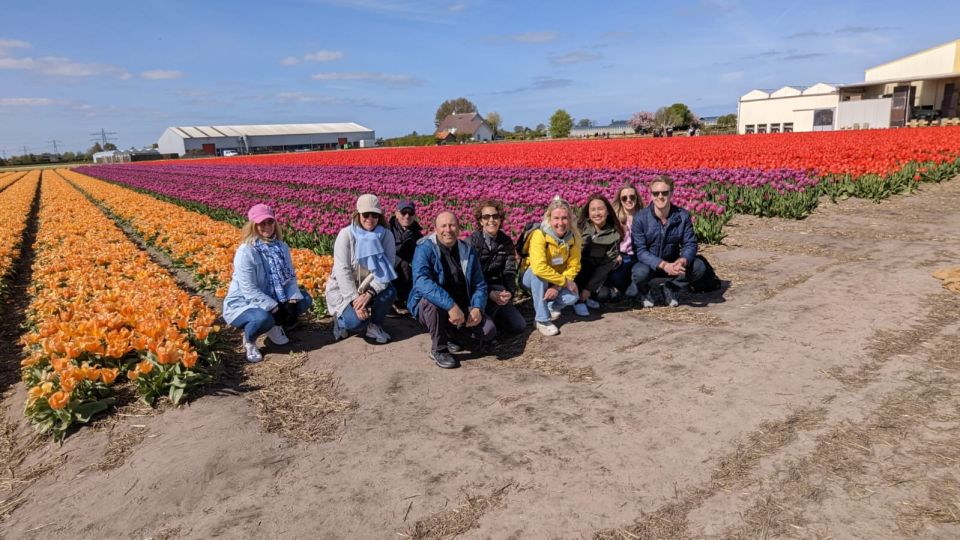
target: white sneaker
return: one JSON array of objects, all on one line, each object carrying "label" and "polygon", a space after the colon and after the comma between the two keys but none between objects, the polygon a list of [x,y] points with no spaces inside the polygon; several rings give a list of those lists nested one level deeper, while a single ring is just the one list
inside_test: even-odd
[{"label": "white sneaker", "polygon": [[535,323],[537,329],[542,335],[547,336],[554,336],[559,333],[559,329],[552,322],[542,323],[538,321]]},{"label": "white sneaker", "polygon": [[651,308],[655,306],[655,301],[653,295],[652,289],[649,289],[644,295],[642,299],[642,306],[645,308]]},{"label": "white sneaker", "polygon": [[555,308],[555,303],[552,301],[547,303],[547,308],[549,312],[550,316],[550,320],[553,321],[558,319],[562,316],[562,312]]},{"label": "white sneaker", "polygon": [[382,327],[373,323],[367,323],[366,337],[373,339],[379,344],[385,344],[391,339],[390,335],[384,331]]},{"label": "white sneaker", "polygon": [[334,318],[333,325],[333,331],[334,341],[338,341],[348,337],[348,332],[345,328],[340,325],[338,318]]},{"label": "white sneaker", "polygon": [[285,345],[289,343],[289,339],[286,335],[282,327],[278,325],[274,325],[267,333],[267,336],[273,344],[280,345],[280,346]]},{"label": "white sneaker", "polygon": [[257,363],[263,360],[263,356],[257,347],[255,342],[248,342],[244,336],[243,345],[245,350],[246,356],[246,360],[251,363]]},{"label": "white sneaker", "polygon": [[590,298],[585,301],[585,303],[587,308],[596,310],[600,308],[600,303],[595,300],[591,298]]},{"label": "white sneaker", "polygon": [[573,307],[575,314],[581,317],[585,317],[589,316],[589,309],[585,303],[576,303]]}]

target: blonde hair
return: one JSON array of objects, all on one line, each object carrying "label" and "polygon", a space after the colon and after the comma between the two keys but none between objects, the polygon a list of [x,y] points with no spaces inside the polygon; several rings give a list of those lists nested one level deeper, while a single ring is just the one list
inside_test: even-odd
[{"label": "blonde hair", "polygon": [[639,192],[633,184],[627,183],[619,188],[612,203],[616,215],[622,225],[625,225],[627,220],[631,217],[623,207],[621,197],[624,191],[632,189],[636,198],[635,212],[636,212],[644,208],[643,200],[639,196]]},{"label": "blonde hair", "polygon": [[[252,221],[248,220],[243,226],[241,230],[241,243],[248,244],[253,244],[255,240],[259,238],[260,236],[256,229],[256,223]],[[272,239],[275,240],[283,240],[283,229],[279,222],[275,220],[274,233]]]},{"label": "blonde hair", "polygon": [[564,200],[558,195],[551,200],[546,209],[543,218],[542,225],[546,227],[550,227],[550,218],[553,211],[559,209],[563,209],[567,211],[570,223],[569,228],[573,235],[577,244],[581,244],[581,236],[577,221],[575,212],[572,206]]}]

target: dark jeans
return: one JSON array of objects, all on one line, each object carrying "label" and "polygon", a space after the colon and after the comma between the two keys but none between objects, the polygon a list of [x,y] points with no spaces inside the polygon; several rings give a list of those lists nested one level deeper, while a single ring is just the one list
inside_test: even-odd
[{"label": "dark jeans", "polygon": [[488,300],[485,311],[487,316],[492,319],[498,331],[506,333],[515,334],[522,332],[525,328],[527,324],[523,316],[514,304],[511,303],[501,306],[492,301]]},{"label": "dark jeans", "polygon": [[621,265],[611,271],[607,280],[607,284],[618,289],[621,293],[626,290],[630,283],[632,270],[635,264],[636,260],[632,254],[621,253],[622,261]]},{"label": "dark jeans", "polygon": [[614,268],[616,261],[605,261],[597,264],[591,259],[584,259],[582,262],[582,267],[575,280],[575,282],[580,290],[587,290],[591,292],[591,297],[595,298],[599,289],[607,280]]},{"label": "dark jeans", "polygon": [[[417,320],[427,328],[432,340],[432,352],[447,351],[447,342],[452,340],[472,351],[478,349],[482,344],[495,338],[497,330],[492,320],[484,314],[481,314],[481,322],[473,327],[462,326],[458,328],[450,323],[447,311],[439,308],[425,299],[421,299],[417,311]],[[465,317],[469,317],[469,313],[465,313]]]},{"label": "dark jeans", "polygon": [[[248,342],[252,342],[259,336],[269,331],[272,327],[276,325],[276,321],[270,312],[260,308],[249,308],[241,313],[230,325],[236,328],[242,329]],[[295,304],[297,316],[302,315],[308,311],[312,305],[312,297],[308,294],[304,292],[304,298]]]},{"label": "dark jeans", "polygon": [[361,320],[357,315],[352,303],[342,312],[338,319],[342,327],[353,332],[357,331],[364,327],[369,321],[381,326],[391,306],[396,298],[396,290],[391,284],[372,299],[368,305],[372,312],[370,317],[366,320]]},{"label": "dark jeans", "polygon": [[408,261],[398,259],[394,267],[398,277],[391,282],[396,289],[396,299],[397,303],[405,307],[413,285],[412,266]]},{"label": "dark jeans", "polygon": [[699,280],[706,273],[706,268],[702,260],[695,257],[692,263],[688,263],[687,270],[685,273],[675,277],[669,275],[661,269],[653,269],[645,264],[639,262],[633,266],[632,277],[634,283],[636,283],[641,294],[647,292],[649,281],[656,277],[667,278],[673,278],[667,283],[672,288],[678,290],[683,289],[687,289],[690,283]]}]

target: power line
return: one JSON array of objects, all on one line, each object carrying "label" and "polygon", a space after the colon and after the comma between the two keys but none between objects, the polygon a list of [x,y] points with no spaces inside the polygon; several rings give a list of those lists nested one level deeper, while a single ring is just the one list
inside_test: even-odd
[{"label": "power line", "polygon": [[116,137],[108,137],[111,135],[117,135],[117,132],[106,132],[102,127],[99,132],[88,134],[96,138],[91,139],[91,141],[96,142],[101,142],[101,147],[105,147],[109,141],[113,141],[117,140]]},{"label": "power line", "polygon": [[55,139],[53,140],[47,142],[51,144],[52,144],[54,149],[54,153],[58,155],[59,155],[58,144],[62,144],[62,141],[59,141]]}]

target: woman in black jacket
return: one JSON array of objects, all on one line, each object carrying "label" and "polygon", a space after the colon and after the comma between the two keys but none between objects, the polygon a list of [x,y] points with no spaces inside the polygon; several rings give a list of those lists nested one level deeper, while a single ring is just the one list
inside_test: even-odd
[{"label": "woman in black jacket", "polygon": [[486,200],[480,202],[474,213],[478,227],[467,242],[477,251],[480,264],[488,289],[488,300],[485,312],[494,322],[499,332],[520,333],[526,326],[526,321],[513,303],[516,289],[517,275],[517,262],[514,242],[502,230],[502,225],[506,218],[502,203],[498,201]]}]

